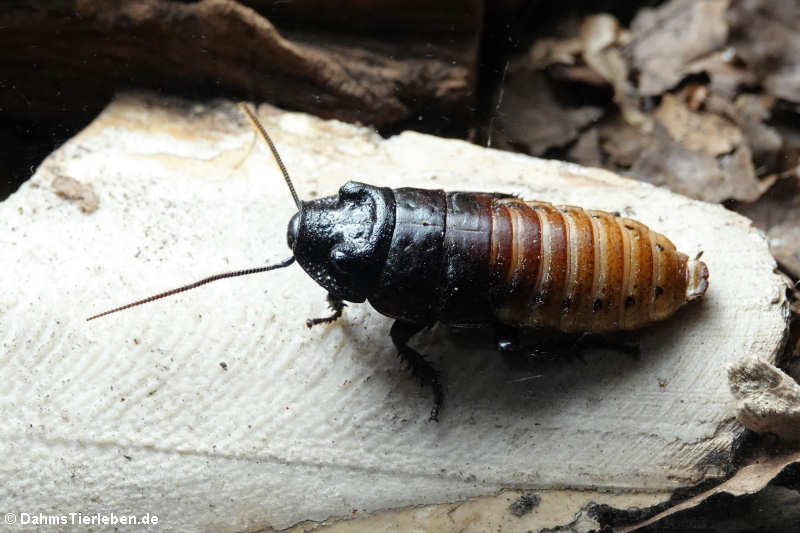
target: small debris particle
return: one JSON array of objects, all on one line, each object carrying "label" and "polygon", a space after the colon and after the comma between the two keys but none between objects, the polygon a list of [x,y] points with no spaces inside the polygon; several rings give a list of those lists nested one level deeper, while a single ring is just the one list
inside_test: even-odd
[{"label": "small debris particle", "polygon": [[132,457],[128,455],[123,455],[123,457],[127,460],[132,460]]},{"label": "small debris particle", "polygon": [[539,505],[541,498],[537,495],[533,493],[526,493],[521,496],[508,507],[511,514],[518,518],[523,516]]},{"label": "small debris particle", "polygon": [[139,342],[138,338],[133,338],[134,345],[135,344],[137,344],[138,346]]},{"label": "small debris particle", "polygon": [[227,371],[228,367],[227,363],[223,361],[221,361],[220,363],[219,361],[219,365],[223,370]]},{"label": "small debris particle", "polygon": [[91,185],[84,184],[73,178],[65,176],[56,176],[50,184],[58,196],[71,200],[77,200],[79,209],[84,213],[92,213],[98,208],[99,200]]}]

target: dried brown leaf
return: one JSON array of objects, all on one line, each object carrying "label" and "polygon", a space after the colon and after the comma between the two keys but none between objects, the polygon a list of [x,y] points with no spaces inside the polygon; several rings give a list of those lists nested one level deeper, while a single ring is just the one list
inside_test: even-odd
[{"label": "dried brown leaf", "polygon": [[735,206],[735,210],[753,220],[755,225],[766,233],[772,253],[781,266],[790,274],[795,277],[800,277],[800,167],[797,167],[776,181],[768,191],[756,202],[739,204]]},{"label": "dried brown leaf", "polygon": [[642,522],[629,526],[614,529],[614,533],[630,533],[648,525],[654,524],[667,517],[676,513],[690,509],[697,506],[716,494],[725,493],[735,496],[742,496],[755,493],[760,491],[789,465],[800,462],[800,451],[778,456],[760,458],[743,467],[732,477],[718,486],[703,492],[676,505]]},{"label": "dried brown leaf", "polygon": [[494,131],[495,145],[508,148],[522,148],[532,155],[541,155],[551,148],[564,146],[576,139],[582,129],[598,119],[603,113],[602,108],[590,106],[571,107],[559,101],[553,87],[544,73],[530,70],[521,62],[511,66],[503,89],[503,96],[499,103],[497,115],[493,123]]},{"label": "dried brown leaf", "polygon": [[[585,17],[579,21],[570,20],[558,27],[559,33],[567,33],[567,37],[550,37],[536,40],[528,54],[530,68],[540,70],[550,67],[556,67],[559,79],[602,85],[609,83],[616,85],[614,81],[621,78],[620,71],[627,77],[627,68],[619,51],[620,47],[629,40],[629,33],[620,27],[616,17],[608,14],[598,14]],[[609,60],[602,57],[611,50],[615,50],[614,58]]]},{"label": "dried brown leaf", "polygon": [[603,159],[600,148],[599,128],[590,128],[579,136],[578,140],[570,149],[568,153],[568,160],[577,162],[585,166],[598,167],[603,166]]},{"label": "dried brown leaf", "polygon": [[755,76],[768,94],[794,102],[800,102],[800,12],[800,3],[789,1],[761,0],[733,0],[728,17],[731,27],[731,44],[735,49],[738,57]]},{"label": "dried brown leaf", "polygon": [[758,198],[771,186],[775,178],[770,176],[760,181],[756,175],[751,153],[741,129],[736,123],[718,114],[705,111],[694,111],[678,97],[667,93],[660,105],[641,126],[635,126],[621,117],[603,122],[596,136],[585,133],[579,142],[580,149],[574,149],[570,154],[577,162],[594,165],[601,160],[605,167],[618,172],[626,172],[639,179],[696,198],[714,202],[732,199],[752,201]]},{"label": "dried brown leaf", "polygon": [[639,158],[647,146],[652,144],[651,136],[643,132],[641,128],[636,127],[623,120],[619,120],[609,123],[604,127],[600,137],[603,151],[611,157],[609,161],[616,169],[630,169]]},{"label": "dried brown leaf", "polygon": [[638,98],[629,81],[629,69],[621,50],[616,47],[609,47],[601,49],[589,48],[591,43],[587,43],[587,47],[584,51],[583,57],[586,64],[612,86],[614,90],[614,101],[619,107],[627,122],[634,125],[643,125],[648,121],[639,110]]},{"label": "dried brown leaf", "polygon": [[758,82],[755,74],[739,61],[734,48],[729,47],[722,50],[716,51],[687,64],[684,70],[683,75],[705,73],[710,79],[708,87],[711,91],[731,97],[736,96],[743,86],[753,86]]},{"label": "dried brown leaf", "polygon": [[725,17],[725,12],[729,4],[729,0],[708,0],[700,2],[693,0],[672,0],[656,9],[643,9],[638,12],[631,25],[633,40],[630,47],[634,65],[639,71],[639,92],[643,95],[658,95],[675,86],[686,74],[691,63],[717,50],[725,44],[728,34],[728,27]]},{"label": "dried brown leaf", "polygon": [[529,64],[532,69],[543,69],[556,64],[569,65],[574,65],[577,61],[577,57],[583,48],[583,43],[579,37],[569,38],[570,39],[547,38],[543,38],[536,41],[531,48],[528,55],[530,61]]},{"label": "dried brown leaf", "polygon": [[684,102],[674,95],[670,94],[665,94],[660,105],[654,112],[654,116],[666,129],[674,140],[678,142],[690,151],[699,151],[712,156],[717,156],[733,152],[737,146],[742,143],[743,136],[739,128],[730,121],[718,115],[712,113],[692,111]]},{"label": "dried brown leaf", "polygon": [[613,15],[607,14],[598,14],[585,17],[581,22],[580,29],[580,33],[583,53],[601,51],[611,46],[619,43],[621,31],[618,20]]},{"label": "dried brown leaf", "polygon": [[622,110],[627,121],[632,124],[643,124],[646,120],[638,109],[638,98],[629,80],[629,68],[621,50],[630,42],[630,32],[620,27],[618,20],[611,14],[597,14],[586,16],[577,23],[573,18],[558,27],[558,32],[562,34],[566,33],[567,37],[539,39],[532,47],[528,55],[530,68],[541,70],[547,68],[553,77],[562,81],[588,84],[598,86],[611,85],[614,91],[614,101]]},{"label": "dried brown leaf", "polygon": [[638,155],[630,170],[630,174],[637,178],[659,186],[666,186],[671,190],[688,196],[712,202],[718,202],[730,197],[730,187],[726,186],[725,176],[714,157],[704,153],[690,150],[673,139],[661,124],[657,123],[650,135],[644,135],[639,144],[644,148]]},{"label": "dried brown leaf", "polygon": [[660,122],[656,122],[652,131],[648,133],[636,128],[607,129],[602,148],[611,155],[610,162],[617,165],[620,170],[628,168],[631,175],[639,179],[691,197],[717,203],[731,198],[753,200],[759,197],[771,182],[758,180],[752,167],[750,152],[746,145],[740,145],[731,152],[716,157],[702,150],[691,150],[674,139]]},{"label": "dried brown leaf", "polygon": [[772,111],[775,102],[773,98],[767,95],[741,94],[732,101],[725,97],[718,94],[710,94],[705,102],[705,106],[708,111],[725,117],[736,123],[741,128],[745,141],[752,151],[754,164],[758,167],[760,175],[777,172],[785,170],[785,162],[781,156],[783,141],[778,131],[766,123],[771,117]]},{"label": "dried brown leaf", "polygon": [[779,224],[772,227],[767,231],[767,235],[772,253],[780,264],[791,274],[796,277],[800,277],[800,217],[794,217],[795,219],[790,222]]}]

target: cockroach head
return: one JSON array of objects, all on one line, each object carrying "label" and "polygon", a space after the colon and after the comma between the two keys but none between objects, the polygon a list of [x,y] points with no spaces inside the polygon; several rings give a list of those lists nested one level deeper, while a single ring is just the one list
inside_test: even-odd
[{"label": "cockroach head", "polygon": [[303,203],[302,209],[292,217],[287,230],[287,242],[299,264],[315,281],[335,297],[352,302],[363,302],[378,279],[387,255],[394,228],[395,218],[394,196],[391,189],[377,187],[355,182],[348,182],[340,188],[339,194]]}]

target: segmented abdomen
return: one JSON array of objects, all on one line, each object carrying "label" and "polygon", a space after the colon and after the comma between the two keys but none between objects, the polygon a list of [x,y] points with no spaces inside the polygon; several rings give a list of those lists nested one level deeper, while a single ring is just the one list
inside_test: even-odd
[{"label": "segmented abdomen", "polygon": [[490,269],[490,300],[496,319],[510,325],[537,327],[544,326],[567,332],[603,332],[635,328],[671,315],[683,304],[703,295],[707,287],[708,272],[705,264],[680,253],[666,237],[651,231],[641,223],[600,211],[592,211],[570,206],[556,206],[541,202],[527,202],[514,198],[503,198],[491,202]]}]

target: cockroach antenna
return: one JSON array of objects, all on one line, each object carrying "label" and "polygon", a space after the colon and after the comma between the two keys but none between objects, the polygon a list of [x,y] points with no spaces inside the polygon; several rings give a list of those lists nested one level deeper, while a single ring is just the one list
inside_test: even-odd
[{"label": "cockroach antenna", "polygon": [[295,190],[288,173],[274,144],[266,131],[251,110],[243,103],[239,101],[238,106],[246,116],[253,126],[259,133],[270,149],[281,171],[295,203],[300,211],[303,209],[302,204]]},{"label": "cockroach antenna", "polygon": [[[166,291],[125,305],[92,316],[85,319],[88,321],[160,299],[199,287],[217,280],[259,273],[287,267],[294,263],[296,259],[292,256],[276,264],[217,274],[200,280],[190,284]],[[239,107],[269,147],[283,175],[295,203],[300,211],[304,210],[303,205],[296,192],[286,169],[275,146],[266,131],[251,110],[243,103],[238,103]]]},{"label": "cockroach antenna", "polygon": [[166,297],[193,289],[211,282],[222,279],[253,274],[272,270],[289,266],[296,260],[293,256],[283,261],[273,265],[217,274],[187,285],[160,293],[116,308],[94,315],[86,319],[88,321],[120,311],[157,300]]}]

